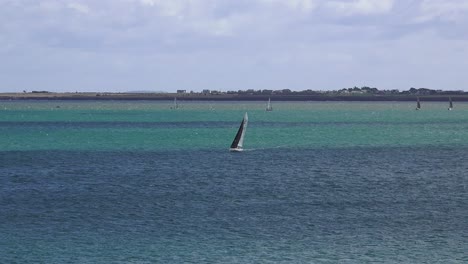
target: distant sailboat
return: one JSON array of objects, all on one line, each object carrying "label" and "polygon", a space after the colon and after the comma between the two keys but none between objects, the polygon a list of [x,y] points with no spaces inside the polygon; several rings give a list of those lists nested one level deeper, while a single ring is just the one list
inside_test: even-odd
[{"label": "distant sailboat", "polygon": [[174,100],[174,104],[172,108],[173,109],[178,109],[179,107],[178,102],[177,104],[177,99],[175,96]]},{"label": "distant sailboat", "polygon": [[266,111],[272,111],[273,110],[271,104],[271,98],[269,98],[266,109]]},{"label": "distant sailboat", "polygon": [[238,152],[243,151],[243,143],[247,126],[248,122],[248,116],[246,112],[242,121],[235,137],[230,147],[230,151]]},{"label": "distant sailboat", "polygon": [[417,105],[415,110],[420,110],[421,108],[420,100],[418,96],[417,99]]},{"label": "distant sailboat", "polygon": [[449,106],[448,110],[451,111],[453,108],[453,103],[451,97],[449,97]]}]

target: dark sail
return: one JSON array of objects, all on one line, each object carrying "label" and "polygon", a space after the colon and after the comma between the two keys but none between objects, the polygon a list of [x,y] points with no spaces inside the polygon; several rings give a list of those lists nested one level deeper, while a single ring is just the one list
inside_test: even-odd
[{"label": "dark sail", "polygon": [[244,124],[245,120],[243,119],[241,123],[237,133],[231,145],[231,149],[232,147],[233,149],[238,147],[239,142],[242,136],[242,133],[244,128]]},{"label": "dark sail", "polygon": [[230,150],[231,151],[242,151],[243,149],[243,143],[247,126],[248,122],[248,116],[246,112],[236,135],[231,145]]},{"label": "dark sail", "polygon": [[420,109],[421,107],[420,101],[418,96],[417,101],[417,105],[416,109]]},{"label": "dark sail", "polygon": [[453,108],[453,105],[451,97],[449,97],[449,108]]}]

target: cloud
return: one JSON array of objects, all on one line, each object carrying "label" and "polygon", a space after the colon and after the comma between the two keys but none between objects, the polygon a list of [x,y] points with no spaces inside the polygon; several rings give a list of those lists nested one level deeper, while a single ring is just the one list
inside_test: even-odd
[{"label": "cloud", "polygon": [[353,1],[330,1],[324,4],[325,6],[335,11],[336,13],[344,15],[370,15],[381,14],[390,12],[394,4],[394,0],[357,0]]},{"label": "cloud", "polygon": [[67,7],[76,11],[80,13],[87,14],[91,13],[90,12],[90,10],[88,6],[87,5],[75,2],[72,2],[67,4]]},{"label": "cloud", "polygon": [[158,0],[140,0],[141,4],[145,6],[153,7],[158,9],[161,15],[166,16],[175,16],[173,17],[183,16],[185,11],[189,8],[192,3],[191,1],[186,1],[174,0],[170,1]]},{"label": "cloud", "polygon": [[465,19],[468,14],[468,1],[464,0],[423,0],[420,6],[419,10],[420,14],[416,17],[415,22],[426,22],[437,19],[443,21],[457,21]]},{"label": "cloud", "polygon": [[153,0],[140,0],[140,2],[144,5],[154,6],[155,5],[161,1]]},{"label": "cloud", "polygon": [[61,10],[63,7],[63,3],[55,1],[40,1],[38,5],[40,9],[44,10],[45,11],[52,11],[52,12]]},{"label": "cloud", "polygon": [[[468,1],[416,0],[401,1],[381,0],[162,0],[24,0],[10,1],[0,0],[0,73],[0,92],[8,87],[22,91],[36,85],[52,90],[77,90],[120,89],[136,90],[143,85],[147,91],[153,85],[155,90],[174,90],[183,86],[190,90],[199,87],[224,90],[250,88],[335,89],[362,83],[379,87],[405,89],[424,81],[427,87],[443,87],[444,81],[454,86],[458,83],[468,85],[468,77],[464,77],[468,59],[468,37],[465,32],[468,25]],[[438,60],[451,67],[450,74],[436,65]]]},{"label": "cloud", "polygon": [[317,1],[315,0],[260,0],[262,3],[270,5],[276,5],[281,7],[285,7],[289,9],[301,12],[308,13],[315,9],[318,5]]}]

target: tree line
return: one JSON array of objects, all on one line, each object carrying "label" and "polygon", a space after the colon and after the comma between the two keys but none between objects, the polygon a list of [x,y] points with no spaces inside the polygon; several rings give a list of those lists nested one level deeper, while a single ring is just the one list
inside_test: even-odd
[{"label": "tree line", "polygon": [[309,89],[300,91],[293,91],[289,89],[273,90],[266,89],[260,90],[249,89],[247,90],[229,91],[225,92],[228,94],[251,95],[360,95],[358,94],[367,95],[468,95],[468,92],[461,90],[436,90],[428,88],[417,88],[411,87],[410,89],[401,91],[397,89],[385,90],[379,90],[378,88],[365,86],[359,87],[355,86],[351,88],[344,88],[337,90],[325,91],[321,91],[313,90]]}]

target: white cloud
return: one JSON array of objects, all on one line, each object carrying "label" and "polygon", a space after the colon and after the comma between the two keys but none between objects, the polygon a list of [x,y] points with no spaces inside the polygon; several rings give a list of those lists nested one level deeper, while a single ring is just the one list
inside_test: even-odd
[{"label": "white cloud", "polygon": [[301,12],[308,13],[315,9],[318,5],[317,1],[313,0],[261,0],[259,1],[268,4],[272,4],[277,5]]},{"label": "white cloud", "polygon": [[[322,88],[340,88],[344,85],[354,85],[355,78],[372,81],[372,85],[403,89],[419,83],[427,75],[427,82],[433,81],[431,76],[438,76],[440,87],[444,81],[468,84],[468,78],[463,75],[468,59],[468,46],[465,41],[468,24],[468,0],[329,0],[98,0],[0,0],[0,50],[2,57],[0,64],[5,79],[0,79],[0,89],[9,85],[18,89],[32,89],[27,85],[61,89],[54,81],[54,72],[63,72],[70,83],[76,80],[76,87],[87,85],[89,90],[94,90],[111,82],[113,76],[123,74],[130,84],[160,83],[155,89],[175,88],[197,82],[205,88],[226,89],[248,86],[255,89],[271,86],[277,88],[294,86],[295,89]],[[454,64],[458,79],[434,66],[427,69],[426,64],[443,60],[444,65]],[[76,72],[96,76],[84,84]],[[25,72],[33,73],[38,78],[22,79]],[[398,83],[388,71],[398,73]],[[407,81],[418,75],[420,80]],[[307,78],[313,71],[315,78]],[[415,18],[422,23],[414,23]],[[186,76],[182,82],[180,75]]]},{"label": "white cloud", "polygon": [[468,1],[464,0],[423,0],[420,6],[420,15],[413,21],[418,22],[426,22],[431,20],[438,19],[448,21],[457,21],[465,18],[468,14]]},{"label": "white cloud", "polygon": [[76,2],[70,2],[72,3],[68,3],[67,7],[80,13],[87,14],[91,13],[90,12],[90,10],[88,6],[87,5]]},{"label": "white cloud", "polygon": [[348,15],[369,15],[387,13],[391,11],[394,4],[394,0],[356,0],[352,1],[330,1],[325,3],[325,6],[333,10],[339,14]]},{"label": "white cloud", "polygon": [[155,0],[140,0],[140,1],[143,5],[147,5],[152,6],[157,5],[155,4],[160,1]]},{"label": "white cloud", "polygon": [[197,18],[199,19],[204,16],[212,16],[214,9],[218,6],[222,6],[227,4],[223,1],[211,0],[139,0],[140,4],[147,7],[154,8],[161,16],[181,18]]},{"label": "white cloud", "polygon": [[189,7],[192,2],[193,1],[170,0],[172,1],[158,0],[140,0],[140,1],[142,5],[157,8],[161,14],[161,15],[166,16],[173,16],[177,17],[179,16],[183,16],[185,10]]},{"label": "white cloud", "polygon": [[216,19],[204,20],[199,20],[189,25],[192,29],[202,34],[207,34],[217,36],[233,36],[247,23],[249,19],[247,16],[239,15],[233,15],[228,17]]},{"label": "white cloud", "polygon": [[40,2],[39,3],[39,8],[45,11],[58,11],[63,8],[63,4],[59,2],[55,1],[42,1]]}]

